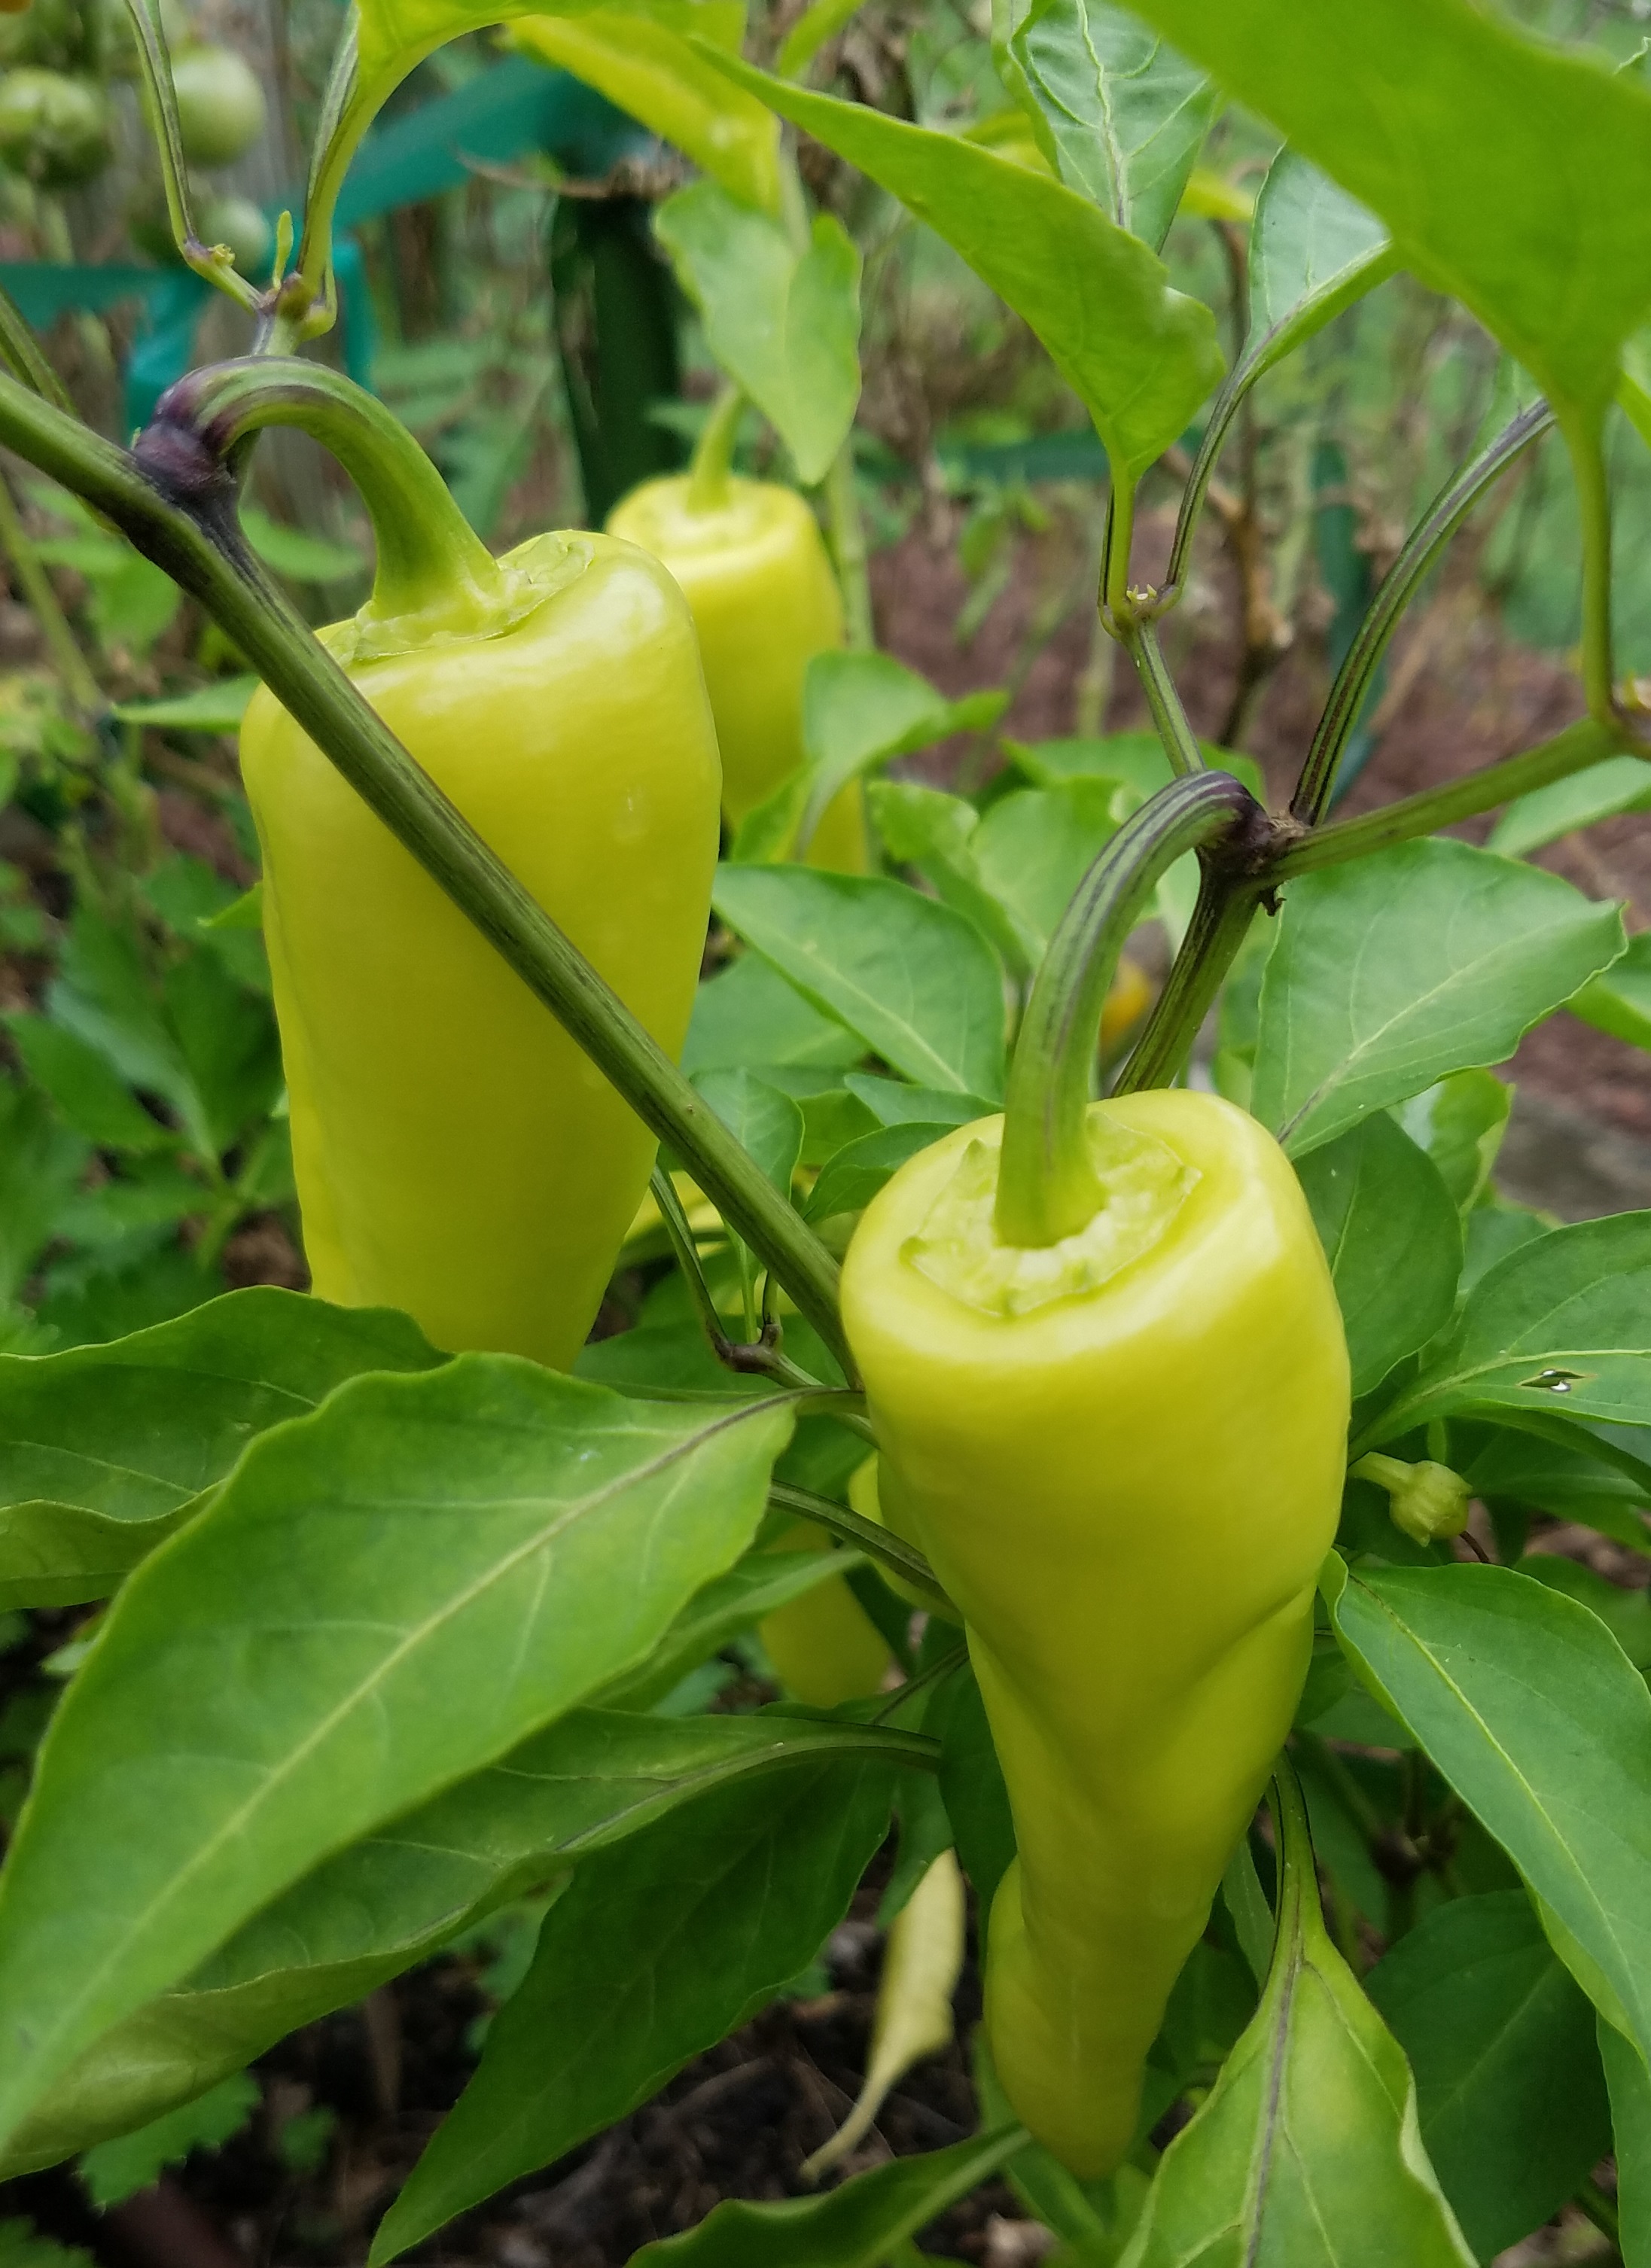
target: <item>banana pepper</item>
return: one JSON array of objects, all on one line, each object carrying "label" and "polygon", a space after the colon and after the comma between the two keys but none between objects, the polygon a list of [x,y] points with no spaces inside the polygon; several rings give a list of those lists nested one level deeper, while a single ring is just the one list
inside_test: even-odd
[{"label": "banana pepper", "polygon": [[[264,857],[263,915],[288,1082],[296,1180],[314,1289],[335,1302],[402,1307],[439,1347],[516,1352],[564,1367],[585,1338],[652,1165],[655,1140],[591,1063],[268,692],[258,692],[240,735],[243,773]],[[328,418],[306,401],[308,422],[355,475],[374,519],[380,561],[373,597],[357,616],[320,634],[403,744],[667,1049],[680,1049],[698,976],[718,839],[719,763],[691,622],[677,585],[645,552],[602,534],[544,534],[495,562],[466,527],[429,460],[376,404]]]},{"label": "banana pepper", "polygon": [[[652,481],[633,490],[608,516],[609,533],[636,543],[664,563],[686,595],[697,632],[723,763],[723,808],[733,829],[804,762],[802,699],[807,663],[816,654],[843,645],[844,621],[840,596],[814,516],[804,498],[785,486],[732,476],[713,463],[704,471]],[[851,782],[829,805],[806,850],[808,864],[861,873],[868,865],[861,791]]]},{"label": "banana pepper", "polygon": [[[1335,1532],[1345,1459],[1349,1369],[1334,1287],[1294,1173],[1270,1134],[1240,1110],[1209,1094],[1153,1091],[1092,1105],[1086,1091],[1109,956],[1095,949],[1075,976],[1059,932],[1023,1022],[1006,1115],[957,1130],[906,1163],[864,1213],[844,1263],[842,1311],[879,1441],[882,1517],[925,1551],[960,1609],[1006,1784],[1019,1849],[990,1913],[984,2018],[998,2073],[1019,2117],[1074,2173],[1093,2177],[1117,2165],[1134,2138],[1145,2056],[1288,1729],[1309,1658],[1315,1579]],[[1115,948],[1139,911],[1141,891],[1124,887],[1143,833],[1132,821],[1097,861],[1102,941]],[[1182,782],[1165,794],[1181,830],[1140,814],[1161,854],[1146,879],[1220,820],[1228,792]],[[1082,1013],[1064,1013],[1081,977]]]}]

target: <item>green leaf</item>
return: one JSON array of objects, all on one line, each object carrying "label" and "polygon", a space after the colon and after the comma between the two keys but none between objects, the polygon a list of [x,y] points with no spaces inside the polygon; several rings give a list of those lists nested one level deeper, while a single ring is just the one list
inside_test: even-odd
[{"label": "green leaf", "polygon": [[892,859],[915,866],[941,898],[982,929],[1018,977],[1026,978],[1038,967],[1053,931],[1088,866],[1117,828],[1117,788],[1109,781],[1076,779],[1055,788],[1015,791],[996,800],[983,818],[968,800],[906,781],[877,783],[868,793],[870,814]]},{"label": "green leaf", "polygon": [[845,1088],[869,1110],[881,1125],[891,1126],[917,1122],[948,1127],[968,1123],[991,1112],[995,1105],[980,1097],[908,1085],[873,1074],[849,1071],[844,1079]]},{"label": "green leaf", "polygon": [[94,2205],[104,2209],[152,2184],[166,2167],[184,2161],[195,2149],[217,2147],[244,2128],[262,2099],[257,2081],[245,2073],[226,2077],[204,2095],[173,2110],[136,2131],[99,2144],[87,2152],[77,2171]]},{"label": "green leaf", "polygon": [[1522,1557],[1515,1571],[1545,1585],[1584,1606],[1610,1631],[1633,1667],[1643,1675],[1651,1666],[1651,1599],[1644,1589],[1622,1587],[1582,1563],[1554,1553],[1539,1552]]},{"label": "green leaf", "polygon": [[357,11],[358,74],[344,122],[345,137],[357,134],[416,63],[441,44],[508,20],[518,26],[513,38],[542,60],[571,73],[683,152],[732,194],[773,213],[781,210],[777,126],[761,103],[731,87],[698,49],[703,40],[737,53],[744,32],[744,0],[625,0],[613,6],[589,5],[583,0],[366,0]]},{"label": "green leaf", "polygon": [[581,1708],[519,1745],[498,1762],[322,1864],[249,1921],[181,1987],[150,2002],[92,2047],[48,2092],[0,2161],[5,2176],[52,2162],[159,2114],[251,2060],[288,2033],[377,1989],[508,1901],[557,1885],[573,1863],[723,1786],[805,1765],[813,1776],[822,1760],[868,1761],[918,1748],[908,1737],[846,1724],[788,1719],[779,1716],[667,1718]]},{"label": "green leaf", "polygon": [[940,1788],[953,1827],[958,1858],[976,1891],[983,1933],[998,1885],[1015,1855],[1016,1843],[1006,1785],[974,1671],[966,1665],[954,1674],[932,1704],[925,1725],[942,1741]]},{"label": "green leaf", "polygon": [[56,1121],[44,1094],[0,1074],[0,1307],[9,1303],[31,1273],[70,1198],[89,1159],[85,1139]]},{"label": "green leaf", "polygon": [[748,1069],[702,1071],[695,1075],[696,1088],[725,1125],[733,1132],[773,1186],[788,1194],[800,1152],[803,1131],[802,1115],[795,1101]]},{"label": "green leaf", "polygon": [[1651,933],[1642,932],[1632,939],[1624,955],[1601,976],[1592,980],[1566,1004],[1570,1012],[1596,1028],[1641,1049],[1651,1049]]},{"label": "green leaf", "polygon": [[1331,1604],[1336,1630],[1362,1674],[1384,1690],[1438,1770],[1504,1849],[1551,1914],[1550,1938],[1588,1994],[1644,2048],[1651,2037],[1651,1693],[1610,1634],[1583,1606],[1507,1568],[1452,1565],[1428,1568],[1355,1568]]},{"label": "green leaf", "polygon": [[353,545],[328,540],[291,525],[277,522],[254,505],[242,504],[239,516],[250,549],[263,563],[291,580],[311,585],[325,585],[363,575],[368,563],[362,551]]},{"label": "green leaf", "polygon": [[262,935],[262,884],[243,894],[203,860],[181,854],[166,859],[140,882],[144,899],[181,940],[189,946],[203,947],[242,987],[269,998],[271,984]]},{"label": "green leaf", "polygon": [[800,253],[783,222],[736,199],[712,180],[702,180],[677,192],[655,210],[654,230],[671,257],[682,287],[700,311],[711,354],[779,432],[806,486],[823,479],[851,428],[859,395],[859,252],[838,221],[829,213],[815,216],[807,248]]},{"label": "green leaf", "polygon": [[1457,1211],[1435,1167],[1386,1113],[1378,1112],[1301,1161],[1297,1170],[1330,1267],[1347,1336],[1354,1397],[1374,1389],[1398,1361],[1426,1344],[1450,1319],[1462,1260],[1462,1237]]},{"label": "green leaf", "polygon": [[875,1053],[917,1084],[991,1097],[1001,1093],[1004,1063],[1004,1005],[998,964],[984,938],[964,918],[900,884],[878,878],[848,877],[800,867],[725,866],[717,874],[712,900],[718,915],[820,1010],[847,1026]]},{"label": "green leaf", "polygon": [[1449,1340],[1421,1373],[1367,1429],[1364,1446],[1453,1410],[1559,1410],[1568,1416],[1628,1425],[1651,1425],[1651,1212],[1639,1212],[1567,1226],[1520,1245],[1475,1284]]},{"label": "green leaf", "polygon": [[170,1029],[132,935],[105,919],[86,899],[77,909],[65,939],[58,973],[47,990],[47,1010],[52,1020],[100,1054],[126,1083],[158,1097],[174,1113],[196,1153],[216,1164],[217,1154],[206,1109],[176,1035]]},{"label": "green leaf", "polygon": [[1525,1031],[1619,956],[1624,942],[1618,909],[1591,902],[1559,878],[1444,838],[1415,841],[1292,883],[1263,982],[1252,1110],[1299,1157],[1380,1108],[1404,1100],[1453,1071],[1505,1060]]},{"label": "green leaf", "polygon": [[986,813],[972,841],[974,865],[982,885],[1006,911],[1022,941],[1032,970],[1040,964],[1054,931],[1092,862],[1117,830],[1116,792],[1102,781],[1074,780],[1059,787],[1023,791],[999,797]]},{"label": "green leaf", "polygon": [[79,2248],[66,2248],[39,2234],[27,2220],[18,2219],[0,2220],[0,2268],[95,2268],[92,2255]]},{"label": "green leaf", "polygon": [[1048,177],[955,135],[905,123],[870,108],[792,87],[726,56],[719,63],[728,76],[863,172],[936,231],[1030,327],[1089,410],[1119,480],[1131,484],[1181,432],[1220,376],[1221,358],[1210,310],[1170,288],[1165,267],[1147,247],[1106,218],[1091,202]]},{"label": "green leaf", "polygon": [[1032,971],[1029,946],[1006,909],[982,885],[976,865],[972,843],[980,826],[980,814],[968,799],[907,780],[873,782],[866,792],[866,808],[890,863],[914,868],[940,899],[970,921],[987,937],[1017,981],[1024,982]]},{"label": "green leaf", "polygon": [[385,1310],[344,1309],[270,1286],[232,1292],[127,1339],[38,1358],[0,1355],[0,1605],[63,1605],[105,1595],[160,1542],[195,1515],[259,1433],[310,1412],[339,1385],[363,1373],[432,1369],[447,1359],[429,1346],[409,1318]]},{"label": "green leaf", "polygon": [[1579,828],[1617,815],[1651,808],[1651,766],[1632,755],[1616,755],[1516,799],[1506,807],[1489,837],[1487,848],[1507,857],[1524,857]]},{"label": "green leaf", "polygon": [[102,1148],[134,1152],[173,1148],[177,1137],[141,1106],[103,1055],[73,1032],[38,1014],[15,1013],[4,1018],[4,1027],[33,1081],[48,1094],[73,1130]]},{"label": "green leaf", "polygon": [[357,1378],[315,1411],[258,1440],[210,1508],[129,1580],[47,1734],[34,1790],[0,1879],[0,2138],[85,2045],[190,1970],[259,1907],[342,1845],[487,1763],[647,1655],[689,1598],[748,1548],[762,1514],[770,1467],[792,1425],[790,1403],[647,1406],[510,1358],[466,1355],[424,1376]]},{"label": "green leaf", "polygon": [[265,1000],[250,996],[216,954],[203,948],[168,969],[162,987],[166,1014],[188,1071],[198,1116],[214,1158],[231,1148],[252,1123],[268,1116],[283,1090],[282,1064],[273,1009]]},{"label": "green leaf", "polygon": [[857,1063],[865,1054],[865,1044],[837,1019],[822,1013],[758,954],[744,954],[697,988],[682,1064],[690,1077],[703,1071],[744,1067],[815,1066],[835,1070]]},{"label": "green leaf", "polygon": [[1157,249],[1161,246],[1217,108],[1218,96],[1209,82],[1122,8],[1097,0],[1002,1],[992,42],[1000,75],[1031,121],[1040,144],[1065,184],[1090,198],[1114,223]]},{"label": "green leaf", "polygon": [[1293,1781],[1285,1788],[1285,1854],[1273,1955],[1261,2003],[1200,2109],[1164,2152],[1144,2214],[1119,2268],[1251,2268],[1251,2263],[1334,2264],[1336,2268],[1472,2268],[1473,2257],[1439,2188],[1419,2134],[1416,2088],[1403,2053],[1324,1930],[1305,1815]]},{"label": "green leaf", "polygon": [[[803,1144],[804,1123],[801,1110],[792,1098],[747,1069],[701,1071],[694,1079],[697,1089],[776,1189],[789,1197]],[[730,1239],[738,1261],[747,1317],[755,1330],[754,1298],[758,1266],[746,1241],[735,1235]]]},{"label": "green leaf", "polygon": [[829,806],[845,785],[871,770],[959,733],[990,729],[1007,704],[1008,695],[1001,690],[981,691],[951,702],[918,674],[884,653],[830,651],[812,657],[804,679],[803,738],[808,761],[797,840],[806,845]]},{"label": "green leaf", "polygon": [[1250,239],[1249,329],[1234,375],[1250,382],[1310,337],[1393,269],[1387,231],[1374,216],[1294,149],[1285,148],[1274,160],[1257,200]]},{"label": "green leaf", "polygon": [[809,1197],[806,1211],[810,1219],[824,1219],[834,1215],[860,1212],[906,1160],[940,1138],[949,1126],[910,1120],[878,1129],[840,1149],[822,1170]]},{"label": "green leaf", "polygon": [[1454,1899],[1428,1913],[1384,1955],[1366,1980],[1366,1990],[1408,2057],[1416,2081],[1422,2140],[1468,2240],[1482,2260],[1500,2253],[1558,2212],[1610,2146],[1610,2115],[1596,2044],[1593,2009],[1554,1955],[1525,1894],[1518,1889]]},{"label": "green leaf", "polygon": [[1513,1101],[1513,1089],[1487,1071],[1470,1070],[1455,1072],[1411,1100],[1397,1115],[1404,1130],[1427,1152],[1439,1171],[1454,1203],[1464,1213],[1478,1204],[1487,1186],[1507,1128]]},{"label": "green leaf", "polygon": [[975,2137],[933,2154],[893,2160],[821,2197],[787,2199],[770,2205],[726,2199],[692,2232],[646,2245],[632,2257],[631,2268],[883,2268],[903,2242],[1008,2163],[1026,2141],[1025,2130],[1013,2125]]},{"label": "green leaf", "polygon": [[[750,94],[735,88],[698,49],[702,40],[737,54],[744,29],[744,0],[646,0],[604,7],[545,4],[545,0],[392,0],[400,17],[442,15],[452,26],[439,35],[444,40],[507,18],[518,19],[517,40],[542,60],[574,74],[661,138],[673,144],[732,195],[773,215],[783,211],[778,129],[772,115]],[[385,12],[385,0],[368,0],[373,13]]]},{"label": "green leaf", "polygon": [[844,1912],[861,1874],[887,1832],[893,1780],[886,1764],[827,1759],[755,1787],[739,1784],[709,1794],[580,1867],[569,1890],[547,1914],[530,1973],[493,2022],[478,2070],[380,2225],[369,2259],[386,2262],[505,2184],[553,2161],[652,2095],[690,2058],[747,2021],[808,1962]]},{"label": "green leaf", "polygon": [[148,701],[116,704],[111,713],[120,721],[151,727],[227,734],[238,730],[260,680],[248,674],[220,680],[187,694]]},{"label": "green leaf", "polygon": [[1640,1508],[1651,1505],[1651,1476],[1639,1462],[1582,1426],[1550,1417],[1537,1433],[1529,1429],[1532,1421],[1487,1428],[1481,1446],[1458,1459],[1457,1468],[1476,1494],[1489,1505],[1509,1504],[1545,1511],[1559,1519],[1589,1524],[1642,1553],[1651,1556],[1651,1534]]},{"label": "green leaf", "polygon": [[1617,2169],[1617,2204],[1619,2220],[1618,2246],[1625,2268],[1647,2268],[1651,2262],[1651,2075],[1640,2051],[1602,2017],[1597,2023],[1598,2044],[1609,2088]]},{"label": "green leaf", "polygon": [[1590,54],[1564,50],[1521,33],[1470,0],[1338,0],[1316,14],[1309,30],[1271,0],[1136,0],[1135,10],[1388,224],[1403,260],[1429,285],[1460,298],[1536,377],[1558,406],[1598,415],[1616,390],[1619,349],[1651,309],[1651,92]]}]

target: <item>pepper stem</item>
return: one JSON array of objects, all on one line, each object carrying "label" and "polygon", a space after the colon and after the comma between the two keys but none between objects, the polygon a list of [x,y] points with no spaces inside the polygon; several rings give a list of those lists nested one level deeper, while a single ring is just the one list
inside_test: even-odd
[{"label": "pepper stem", "polygon": [[1181,856],[1267,823],[1264,814],[1240,781],[1227,773],[1208,770],[1171,781],[1121,827],[1091,865],[1058,926],[1034,983],[1017,1041],[1007,1086],[995,1218],[999,1240],[1021,1248],[1050,1247],[1084,1228],[1104,1204],[1104,1191],[1089,1152],[1087,1118],[1101,1015],[1119,954],[1161,875]]},{"label": "pepper stem", "polygon": [[745,395],[738,385],[729,382],[713,404],[692,453],[686,501],[689,512],[708,515],[721,508],[727,500],[733,451],[745,405]]},{"label": "pepper stem", "polygon": [[458,509],[435,466],[409,432],[380,401],[342,374],[293,357],[245,357],[192,372],[165,392],[135,453],[149,467],[179,476],[179,455],[204,450],[203,482],[254,432],[271,424],[294,426],[308,433],[337,459],[359,491],[372,526],[377,554],[374,585],[360,619],[372,622],[422,616],[432,629],[478,627],[498,606],[504,586],[500,569]]}]

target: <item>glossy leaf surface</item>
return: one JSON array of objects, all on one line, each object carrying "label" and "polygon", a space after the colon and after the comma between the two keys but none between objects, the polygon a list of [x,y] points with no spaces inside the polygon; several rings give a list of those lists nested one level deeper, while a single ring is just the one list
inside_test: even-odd
[{"label": "glossy leaf surface", "polygon": [[1430,285],[1463,299],[1559,403],[1601,412],[1615,390],[1619,349],[1651,309],[1651,92],[1597,60],[1537,41],[1468,0],[1326,0],[1307,26],[1268,0],[1136,0],[1135,11],[1276,127],[1389,226],[1403,258]]},{"label": "glossy leaf surface", "polygon": [[1617,959],[1625,945],[1617,909],[1592,902],[1559,878],[1443,838],[1418,841],[1299,880],[1288,887],[1278,939],[1263,978],[1252,1109],[1300,1157],[1377,1108],[1404,1100],[1452,1071],[1503,1061],[1527,1029]]},{"label": "glossy leaf surface", "polygon": [[385,1310],[343,1309],[273,1287],[253,1287],[208,1303],[173,1321],[117,1341],[35,1359],[0,1355],[0,1605],[60,1605],[103,1596],[166,1535],[191,1517],[259,1433],[311,1411],[336,1387],[363,1372],[411,1372],[432,1368],[447,1359],[428,1345],[410,1319]]},{"label": "glossy leaf surface", "polygon": [[1222,372],[1213,320],[1206,307],[1171,289],[1163,265],[1148,247],[1109,220],[1086,197],[976,143],[885,116],[874,109],[794,88],[726,58],[720,65],[741,85],[872,178],[947,239],[1036,333],[1088,409],[1119,477],[1132,482],[1177,437]]},{"label": "glossy leaf surface", "polygon": [[1001,980],[991,949],[977,930],[954,911],[883,879],[849,877],[796,867],[725,866],[719,870],[712,902],[719,915],[807,998],[859,1035],[867,1047],[917,1084],[991,1097],[1001,1092],[1004,1062],[1004,1014]]},{"label": "glossy leaf surface", "polygon": [[593,1709],[576,1711],[486,1769],[324,1863],[247,1923],[187,1982],[128,2018],[65,2073],[18,2132],[0,2166],[7,2174],[55,2161],[154,2117],[249,2062],[287,2033],[376,1989],[506,1900],[555,1882],[570,1865],[734,1780],[838,1759],[875,1761],[884,1749],[911,1750],[915,1744],[860,1727],[767,1716],[666,1718]]},{"label": "glossy leaf surface", "polygon": [[707,343],[714,357],[777,428],[807,485],[822,481],[848,432],[859,396],[859,251],[831,215],[817,216],[807,248],[800,253],[781,221],[729,194],[714,180],[702,180],[674,194],[657,209],[654,227],[704,323]]},{"label": "glossy leaf surface", "polygon": [[1336,2268],[1470,2268],[1473,2261],[1421,2146],[1414,2083],[1403,2053],[1324,1930],[1304,1813],[1288,1828],[1274,1952],[1262,2001],[1201,2108],[1165,2151],[1143,2217],[1119,2268],[1252,2268],[1252,2263],[1336,2264]]},{"label": "glossy leaf surface", "polygon": [[1000,21],[994,25],[994,49],[1000,73],[1028,116],[1040,144],[1065,183],[1091,198],[1117,225],[1157,248],[1162,244],[1215,113],[1218,98],[1211,84],[1126,11],[1104,0],[1031,0],[1031,5],[999,0]]},{"label": "glossy leaf surface", "polygon": [[1375,1425],[1386,1439],[1425,1418],[1454,1410],[1507,1409],[1638,1425],[1651,1425],[1651,1213],[1639,1211],[1576,1224],[1523,1241],[1476,1282],[1448,1343]]},{"label": "glossy leaf surface", "polygon": [[1366,1990],[1406,2053],[1416,2079],[1422,2139],[1468,2239],[1482,2259],[1499,2254],[1558,2212],[1610,2146],[1610,2125],[1591,2007],[1553,1953],[1526,1895],[1513,1890],[1454,1899],[1429,1912],[1384,1955],[1366,1980]]},{"label": "glossy leaf surface", "polygon": [[334,1851],[489,1761],[644,1658],[683,1605],[749,1544],[764,1503],[770,1466],[792,1428],[789,1405],[644,1405],[509,1358],[469,1355],[423,1377],[357,1379],[315,1413],[258,1441],[211,1508],[130,1579],[53,1724],[0,1887],[0,2131],[7,2135],[57,2073],[112,2025],[190,1971],[247,1917]]},{"label": "glossy leaf surface", "polygon": [[1458,1212],[1440,1174],[1425,1153],[1385,1112],[1379,1112],[1302,1160],[1298,1172],[1333,1275],[1347,1336],[1355,1396],[1373,1389],[1400,1359],[1424,1345],[1450,1318],[1463,1258]]},{"label": "glossy leaf surface", "polygon": [[1355,1568],[1331,1604],[1337,1631],[1356,1662],[1387,1694],[1436,1767],[1511,1858],[1550,1912],[1549,1935],[1586,1992],[1642,2043],[1651,2041],[1651,1693],[1604,1627],[1581,1604],[1509,1569],[1453,1565],[1429,1568]]}]

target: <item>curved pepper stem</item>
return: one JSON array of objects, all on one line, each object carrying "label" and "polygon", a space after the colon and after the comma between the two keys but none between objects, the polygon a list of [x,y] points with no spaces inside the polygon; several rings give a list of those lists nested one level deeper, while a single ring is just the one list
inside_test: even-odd
[{"label": "curved pepper stem", "polygon": [[714,402],[694,449],[689,468],[686,502],[689,512],[708,515],[720,509],[728,500],[733,452],[747,399],[740,387],[730,381]]},{"label": "curved pepper stem", "polygon": [[1102,1012],[1121,950],[1161,874],[1181,856],[1271,826],[1260,806],[1235,777],[1207,770],[1171,781],[1122,826],[1093,863],[1058,926],[1035,982],[1019,1035],[1008,1080],[995,1214],[996,1234],[1002,1242],[1025,1248],[1048,1247],[1081,1231],[1100,1210],[1105,1197],[1088,1148],[1087,1114]]},{"label": "curved pepper stem", "polygon": [[505,581],[500,568],[463,518],[439,473],[413,437],[379,401],[342,374],[294,357],[244,357],[193,372],[167,389],[134,451],[140,462],[175,484],[204,490],[251,435],[269,425],[292,425],[308,433],[335,457],[358,490],[372,524],[377,554],[375,585],[360,618],[370,623],[416,618],[430,631],[484,630],[505,600]]}]

